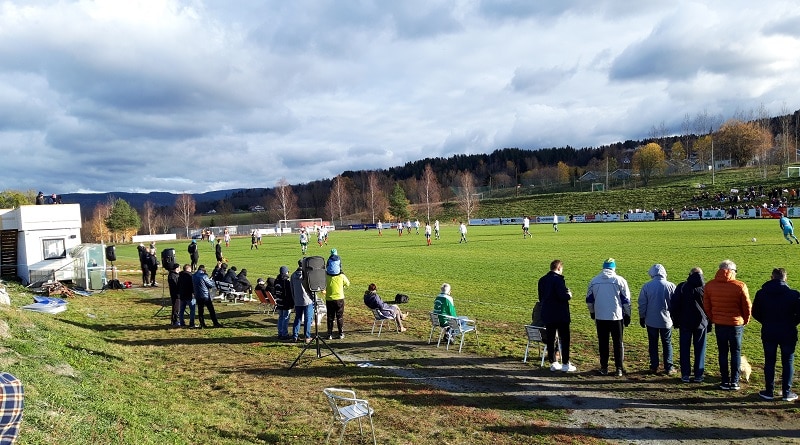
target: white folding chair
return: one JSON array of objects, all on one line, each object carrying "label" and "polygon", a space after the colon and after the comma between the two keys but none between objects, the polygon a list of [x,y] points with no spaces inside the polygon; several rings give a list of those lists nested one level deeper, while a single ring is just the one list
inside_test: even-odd
[{"label": "white folding chair", "polygon": [[431,324],[431,329],[428,344],[430,344],[432,340],[433,333],[437,328],[440,330],[439,335],[439,340],[437,343],[437,347],[439,347],[442,336],[446,327],[445,326],[441,326],[439,318],[439,314],[430,311],[429,315]]},{"label": "white folding chair", "polygon": [[379,328],[378,337],[380,337],[382,330],[383,324],[388,320],[392,320],[394,317],[387,317],[378,309],[372,309],[374,320],[371,333],[374,335],[374,331],[375,327],[379,324]]},{"label": "white folding chair", "polygon": [[[547,355],[547,346],[543,336],[546,335],[546,328],[544,327],[529,325],[525,325],[526,334],[528,339],[525,350],[523,361],[525,364],[527,361],[529,348],[532,343],[536,343],[541,359],[540,366],[543,366]],[[558,355],[560,356],[560,342],[558,338],[557,331],[554,335],[556,336],[555,341],[557,348]]]},{"label": "white folding chair", "polygon": [[326,440],[326,444],[329,442],[330,436],[337,423],[341,425],[341,432],[339,442],[341,445],[344,435],[345,429],[348,423],[353,420],[358,420],[360,432],[363,437],[363,428],[361,422],[361,418],[368,417],[373,439],[373,444],[376,445],[375,433],[372,418],[374,411],[370,406],[368,400],[356,398],[355,392],[351,390],[334,388],[325,388],[323,391],[328,401],[333,413],[333,422],[329,430]]},{"label": "white folding chair", "polygon": [[464,344],[465,334],[470,332],[474,332],[476,337],[476,347],[478,344],[478,334],[476,321],[463,317],[458,317],[444,316],[447,320],[449,329],[449,333],[446,350],[449,350],[449,344],[454,341],[455,341],[456,337],[460,337],[460,342],[459,353],[461,353]]}]

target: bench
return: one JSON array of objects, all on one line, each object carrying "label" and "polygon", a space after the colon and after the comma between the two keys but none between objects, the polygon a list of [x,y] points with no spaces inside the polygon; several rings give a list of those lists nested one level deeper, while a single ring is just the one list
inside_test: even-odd
[{"label": "bench", "polygon": [[240,304],[236,301],[245,299],[247,292],[236,291],[233,285],[227,282],[221,281],[216,281],[215,284],[217,288],[219,293],[218,297],[222,297],[223,300],[230,300],[233,302],[230,304]]}]

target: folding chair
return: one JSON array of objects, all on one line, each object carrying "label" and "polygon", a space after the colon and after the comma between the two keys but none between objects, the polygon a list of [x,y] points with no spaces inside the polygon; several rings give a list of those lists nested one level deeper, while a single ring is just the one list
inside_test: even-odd
[{"label": "folding chair", "polygon": [[329,388],[325,388],[323,391],[328,401],[333,413],[333,423],[330,428],[326,440],[326,444],[329,442],[330,436],[334,428],[337,423],[341,424],[341,433],[339,443],[341,445],[344,435],[345,429],[348,423],[353,420],[358,420],[360,432],[363,437],[363,428],[361,422],[361,418],[368,417],[373,438],[373,444],[377,445],[372,418],[374,411],[369,405],[368,400],[356,398],[355,391],[345,389]]},{"label": "folding chair", "polygon": [[463,317],[457,317],[445,316],[448,322],[450,336],[448,338],[446,350],[449,350],[449,344],[455,340],[455,338],[460,336],[460,342],[459,353],[461,353],[463,347],[465,335],[470,332],[475,332],[476,338],[476,347],[478,344],[478,334],[476,321]]},{"label": "folding chair", "polygon": [[[525,325],[525,328],[528,340],[526,346],[523,361],[525,364],[527,361],[528,353],[530,345],[532,342],[537,344],[538,350],[541,357],[540,367],[543,366],[547,355],[547,346],[544,337],[546,335],[546,328],[544,327],[529,325]],[[560,342],[558,338],[557,331],[554,335],[556,336],[555,341],[558,350],[557,352],[560,357]]]},{"label": "folding chair", "polygon": [[428,344],[430,344],[432,340],[433,333],[437,328],[440,330],[439,335],[439,342],[437,342],[437,347],[439,347],[440,343],[442,337],[446,327],[441,325],[439,319],[439,314],[430,311],[429,315],[431,324],[431,329]]},{"label": "folding chair", "polygon": [[[380,337],[382,330],[383,324],[388,320],[392,320],[394,317],[387,317],[378,309],[372,309],[374,320],[371,333],[374,335],[374,330],[377,324],[380,323],[378,337]],[[399,333],[399,328],[398,331]]]},{"label": "folding chair", "polygon": [[265,291],[261,289],[255,289],[255,293],[260,301],[259,306],[263,305],[264,309],[262,313],[266,314],[267,313],[272,314],[275,312],[277,304],[269,291]]}]

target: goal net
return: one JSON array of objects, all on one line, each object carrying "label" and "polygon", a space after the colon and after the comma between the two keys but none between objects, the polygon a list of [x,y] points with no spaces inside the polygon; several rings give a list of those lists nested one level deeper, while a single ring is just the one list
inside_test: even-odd
[{"label": "goal net", "polygon": [[308,218],[306,219],[289,219],[279,220],[278,227],[283,231],[297,231],[301,228],[305,228],[309,231],[313,231],[322,226],[323,222],[322,218]]},{"label": "goal net", "polygon": [[603,191],[605,190],[605,186],[604,183],[592,183],[591,186],[591,190],[592,192],[597,191]]}]

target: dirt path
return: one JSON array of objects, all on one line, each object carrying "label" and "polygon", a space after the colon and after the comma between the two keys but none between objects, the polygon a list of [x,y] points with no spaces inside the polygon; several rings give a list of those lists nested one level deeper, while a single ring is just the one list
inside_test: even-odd
[{"label": "dirt path", "polygon": [[482,394],[489,403],[488,407],[501,408],[508,397],[514,397],[536,409],[566,409],[569,413],[569,424],[551,426],[619,443],[651,444],[800,443],[800,405],[779,401],[763,401],[756,394],[759,388],[743,385],[742,391],[730,392],[717,389],[714,379],[702,384],[683,384],[676,378],[634,372],[622,378],[595,376],[592,368],[576,373],[549,372],[549,368],[539,368],[537,359],[524,365],[520,360],[493,359],[436,347],[425,342],[404,342],[394,335],[378,341],[368,335],[361,339],[357,335],[339,353],[347,361],[365,366],[381,367],[403,377],[421,382],[455,394]]}]

